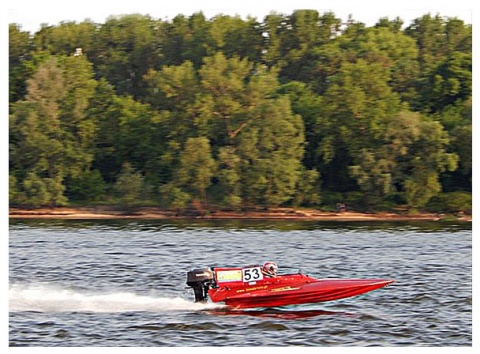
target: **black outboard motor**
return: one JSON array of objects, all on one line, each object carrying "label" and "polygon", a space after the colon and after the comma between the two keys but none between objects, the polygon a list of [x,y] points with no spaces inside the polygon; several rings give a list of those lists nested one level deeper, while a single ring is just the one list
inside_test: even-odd
[{"label": "black outboard motor", "polygon": [[187,285],[193,288],[195,296],[195,302],[206,302],[207,300],[208,290],[215,285],[213,273],[210,268],[204,268],[202,269],[193,269],[187,273]]}]

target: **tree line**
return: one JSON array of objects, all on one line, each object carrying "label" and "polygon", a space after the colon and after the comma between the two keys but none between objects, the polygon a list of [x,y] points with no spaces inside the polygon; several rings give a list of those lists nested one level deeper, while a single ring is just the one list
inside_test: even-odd
[{"label": "tree line", "polygon": [[161,20],[138,14],[109,18],[102,24],[90,22],[63,22],[55,26],[45,25],[36,33],[25,32],[18,23],[9,25],[9,144],[10,148],[9,195],[11,206],[56,206],[75,204],[157,205],[182,211],[191,207],[237,210],[256,207],[305,206],[329,209],[340,201],[358,210],[382,210],[400,207],[448,211],[471,210],[472,138],[472,28],[461,20],[426,14],[405,27],[401,19],[381,18],[372,28],[350,17],[345,23],[331,12],[322,14],[313,10],[299,10],[289,14],[271,13],[262,20],[221,15],[208,19],[201,13]]}]

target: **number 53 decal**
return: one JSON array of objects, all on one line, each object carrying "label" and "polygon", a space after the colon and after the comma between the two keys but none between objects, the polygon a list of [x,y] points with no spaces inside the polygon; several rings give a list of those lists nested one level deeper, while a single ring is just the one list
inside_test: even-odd
[{"label": "number 53 decal", "polygon": [[242,269],[242,272],[243,282],[247,282],[261,280],[263,279],[263,275],[260,267],[256,267],[252,268],[246,268]]}]

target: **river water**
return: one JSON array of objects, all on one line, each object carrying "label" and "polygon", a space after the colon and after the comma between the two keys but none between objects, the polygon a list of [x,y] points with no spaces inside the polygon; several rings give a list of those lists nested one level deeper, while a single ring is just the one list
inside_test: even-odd
[{"label": "river water", "polygon": [[[472,228],[470,223],[451,223],[435,222],[405,223],[359,222],[335,223],[277,221],[273,222],[223,221],[133,221],[11,220],[9,239],[9,346],[134,346],[139,347],[164,346],[472,346]],[[276,261],[280,268],[292,267],[317,278],[392,278],[397,281],[388,287],[356,297],[332,302],[264,309],[233,311],[216,304],[194,304],[192,291],[185,289],[186,273],[190,268],[210,266],[238,266],[261,263],[270,260]]]}]

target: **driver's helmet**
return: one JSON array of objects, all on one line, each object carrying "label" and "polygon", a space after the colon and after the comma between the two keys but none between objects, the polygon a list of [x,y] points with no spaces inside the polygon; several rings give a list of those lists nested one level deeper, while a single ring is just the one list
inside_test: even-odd
[{"label": "driver's helmet", "polygon": [[274,262],[268,261],[270,262],[266,262],[263,266],[262,271],[265,275],[272,277],[276,277],[277,275],[278,267],[276,263]]}]

